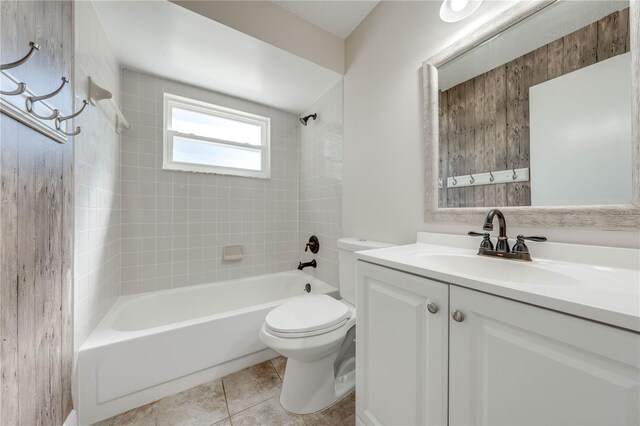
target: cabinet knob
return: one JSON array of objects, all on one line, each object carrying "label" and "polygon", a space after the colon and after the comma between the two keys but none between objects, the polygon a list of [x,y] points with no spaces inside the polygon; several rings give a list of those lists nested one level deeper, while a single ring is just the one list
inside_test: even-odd
[{"label": "cabinet knob", "polygon": [[462,322],[464,319],[464,314],[461,312],[457,310],[454,310],[452,313],[452,318],[457,322]]},{"label": "cabinet knob", "polygon": [[427,306],[427,310],[432,314],[436,314],[439,310],[439,308],[437,304],[433,303],[428,303]]}]

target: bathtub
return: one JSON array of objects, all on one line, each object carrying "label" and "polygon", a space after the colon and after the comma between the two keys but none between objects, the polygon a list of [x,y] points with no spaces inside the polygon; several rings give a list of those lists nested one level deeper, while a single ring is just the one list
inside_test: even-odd
[{"label": "bathtub", "polygon": [[300,271],[294,271],[120,297],[79,350],[76,369],[76,384],[75,393],[80,424],[92,423],[266,360],[277,355],[258,340],[258,333],[267,313],[288,299],[306,296],[305,285],[311,284],[311,294],[326,294],[337,297],[337,289]]}]

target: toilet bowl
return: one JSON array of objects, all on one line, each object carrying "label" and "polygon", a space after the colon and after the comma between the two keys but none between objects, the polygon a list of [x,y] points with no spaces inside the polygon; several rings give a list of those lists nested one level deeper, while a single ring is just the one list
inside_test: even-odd
[{"label": "toilet bowl", "polygon": [[338,239],[340,275],[340,291],[343,299],[338,300],[326,295],[309,295],[292,300],[277,307],[268,313],[259,333],[261,341],[278,353],[288,358],[280,399],[281,405],[288,411],[298,414],[309,414],[320,410],[334,403],[355,388],[355,337],[356,309],[355,305],[356,265],[355,251],[386,247],[390,244],[351,238]]}]

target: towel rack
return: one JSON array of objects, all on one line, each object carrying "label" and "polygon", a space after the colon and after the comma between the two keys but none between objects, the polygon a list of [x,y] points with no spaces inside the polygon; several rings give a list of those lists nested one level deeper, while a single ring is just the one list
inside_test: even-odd
[{"label": "towel rack", "polygon": [[108,100],[114,108],[116,113],[116,132],[120,135],[122,128],[130,129],[132,127],[116,103],[111,92],[96,84],[90,76],[88,78],[88,86],[89,102],[95,106],[100,100]]}]

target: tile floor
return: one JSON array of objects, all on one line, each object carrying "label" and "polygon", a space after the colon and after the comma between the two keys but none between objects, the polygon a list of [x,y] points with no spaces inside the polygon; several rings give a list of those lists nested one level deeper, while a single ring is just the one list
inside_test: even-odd
[{"label": "tile floor", "polygon": [[217,380],[212,381],[177,394],[129,411],[97,423],[93,426],[163,426],[167,425],[210,426],[288,425],[313,426],[325,425],[348,426],[355,426],[355,393],[352,392],[333,405],[319,412],[307,415],[295,415],[284,410],[280,405],[279,398],[287,360],[281,356],[272,360],[250,367]]}]

